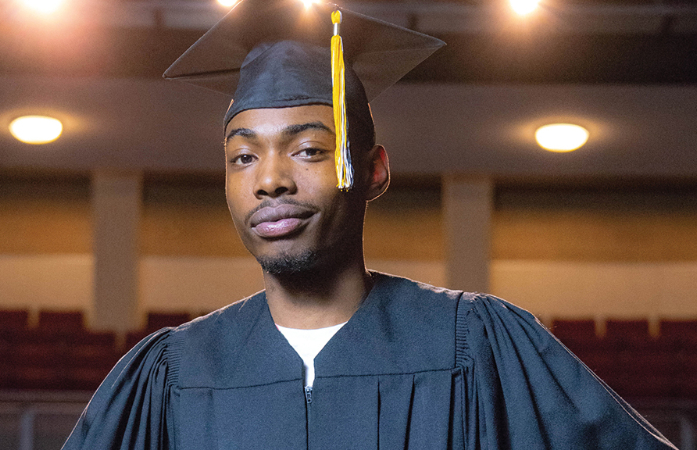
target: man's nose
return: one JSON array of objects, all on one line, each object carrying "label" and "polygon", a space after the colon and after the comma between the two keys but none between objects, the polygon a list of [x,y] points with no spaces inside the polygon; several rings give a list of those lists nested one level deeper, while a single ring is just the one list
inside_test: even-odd
[{"label": "man's nose", "polygon": [[274,155],[266,157],[258,166],[258,174],[255,189],[255,194],[258,198],[267,197],[277,197],[284,194],[294,194],[297,189],[292,174],[291,161],[289,161],[281,155]]}]

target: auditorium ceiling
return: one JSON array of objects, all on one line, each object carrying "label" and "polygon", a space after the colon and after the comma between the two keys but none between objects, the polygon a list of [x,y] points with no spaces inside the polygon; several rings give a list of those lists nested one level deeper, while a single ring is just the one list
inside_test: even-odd
[{"label": "auditorium ceiling", "polygon": [[[697,177],[697,106],[697,6],[689,0],[543,0],[536,12],[523,18],[513,14],[505,1],[461,0],[457,1],[373,0],[366,2],[339,2],[349,8],[439,37],[449,44],[373,104],[380,134],[405,157],[393,152],[393,164],[398,172],[506,174],[528,176],[551,174]],[[160,79],[163,70],[227,11],[211,0],[143,1],[65,0],[63,8],[51,16],[41,17],[23,10],[19,0],[2,4],[0,11],[0,169],[63,169],[80,171],[107,168],[155,171],[214,171],[222,168],[220,118],[230,98]],[[549,120],[576,120],[591,130],[590,142],[574,156],[548,156],[527,141],[530,128]],[[59,115],[65,125],[64,137],[42,149],[12,140],[6,126],[14,116],[34,112]],[[419,155],[424,144],[438,147],[426,163]],[[416,129],[420,139],[410,139]]]}]

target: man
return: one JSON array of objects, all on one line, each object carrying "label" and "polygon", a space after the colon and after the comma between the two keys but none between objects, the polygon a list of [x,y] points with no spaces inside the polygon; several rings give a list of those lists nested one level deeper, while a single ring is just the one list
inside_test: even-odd
[{"label": "man", "polygon": [[[378,34],[389,54],[371,58],[379,66],[391,58],[413,65],[440,45],[428,37],[345,13],[347,69],[340,80],[328,61],[341,55],[303,35],[330,37],[311,21],[290,39],[292,24],[305,20],[301,7],[284,0],[244,1],[185,54],[165,75],[188,78],[206,85],[238,86],[225,120],[226,194],[231,215],[244,244],[262,266],[266,291],[174,329],[164,329],[146,338],[121,360],[99,388],[66,444],[65,449],[402,449],[675,448],[575,358],[528,313],[493,297],[445,290],[366,270],[361,242],[366,203],[384,192],[390,180],[386,150],[375,143],[372,118],[362,80],[381,72],[367,64],[376,48],[362,54]],[[381,89],[405,73],[403,67],[389,67]],[[229,83],[230,71],[218,68],[222,63],[239,67],[239,79]],[[317,4],[315,12],[326,19],[331,11]],[[279,35],[264,34],[260,21]],[[351,155],[340,155],[346,141]],[[358,45],[362,33],[373,36]]]}]

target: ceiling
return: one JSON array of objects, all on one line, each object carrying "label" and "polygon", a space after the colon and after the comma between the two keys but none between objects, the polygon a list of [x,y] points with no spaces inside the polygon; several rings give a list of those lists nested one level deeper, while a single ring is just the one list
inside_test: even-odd
[{"label": "ceiling", "polygon": [[[384,1],[347,3],[350,8],[442,37],[449,45],[373,103],[379,138],[391,151],[393,168],[399,173],[436,173],[451,172],[521,176],[582,176],[697,177],[697,9],[691,1],[547,1],[533,18],[514,18],[501,2],[467,1]],[[52,18],[29,17],[16,1],[0,8],[0,50],[0,169],[53,169],[86,171],[102,167],[151,171],[219,171],[223,167],[221,118],[230,99],[204,90],[161,80],[162,71],[226,11],[204,0],[156,2],[73,0],[72,9]],[[591,129],[590,144],[567,156],[543,152],[532,143],[532,130],[549,120],[575,121]],[[58,142],[40,147],[24,145],[11,138],[6,126],[13,117],[29,112],[49,113],[65,120],[65,134]]]},{"label": "ceiling", "polygon": [[[443,38],[449,44],[407,77],[406,81],[421,82],[491,83],[697,83],[697,5],[691,0],[543,1],[541,8],[528,18],[513,15],[505,1],[412,1],[385,0],[345,3],[348,8]],[[171,63],[227,11],[212,0],[146,1],[65,0],[69,6],[50,17],[37,17],[20,7],[20,0],[4,3],[0,18],[0,73],[18,75],[133,77],[159,77]]]}]

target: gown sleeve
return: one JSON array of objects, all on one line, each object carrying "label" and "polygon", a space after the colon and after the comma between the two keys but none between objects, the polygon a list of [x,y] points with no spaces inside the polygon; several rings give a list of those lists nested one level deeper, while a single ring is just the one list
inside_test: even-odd
[{"label": "gown sleeve", "polygon": [[467,399],[464,414],[467,449],[676,449],[667,439],[591,371],[539,323],[532,314],[493,296],[478,295],[473,299],[462,301],[458,311],[458,340],[464,356],[461,361],[467,382],[465,389]]},{"label": "gown sleeve", "polygon": [[127,450],[156,450],[168,448],[167,413],[173,366],[173,356],[169,348],[171,337],[171,329],[164,329],[150,335],[139,343],[120,360],[104,380],[90,401],[63,447],[63,450]]}]

